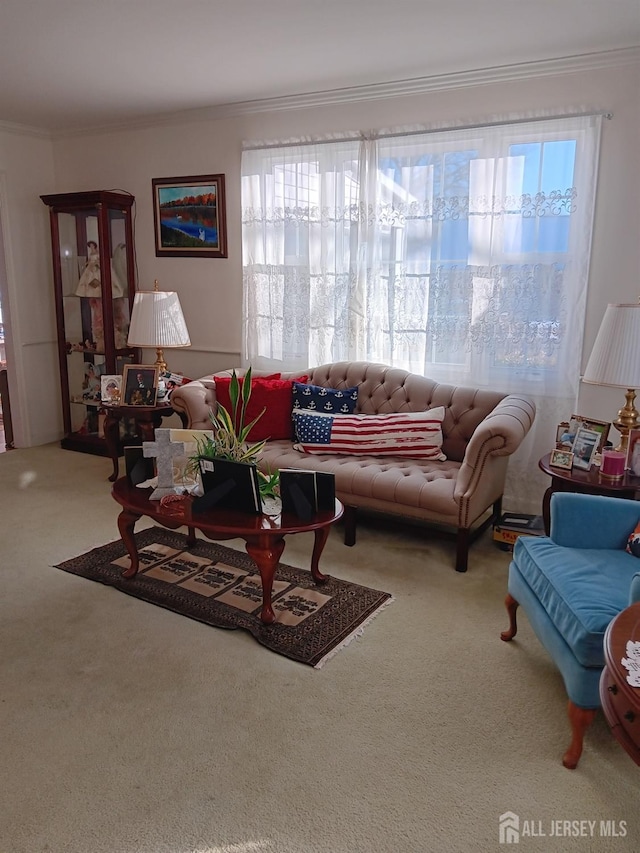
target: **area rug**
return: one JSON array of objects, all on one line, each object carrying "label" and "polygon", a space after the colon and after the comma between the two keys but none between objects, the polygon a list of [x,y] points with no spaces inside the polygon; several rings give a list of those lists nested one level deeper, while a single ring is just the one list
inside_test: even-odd
[{"label": "area rug", "polygon": [[391,594],[331,577],[323,585],[315,585],[309,571],[279,563],[273,585],[273,607],[277,622],[267,627],[260,620],[262,593],[260,576],[256,566],[246,553],[199,539],[194,547],[187,550],[186,535],[151,526],[135,535],[140,561],[138,574],[132,579],[124,579],[120,572],[131,564],[123,542],[118,540],[61,563],[56,568],[114,587],[125,593],[214,627],[246,630],[260,643],[269,649],[293,660],[319,668],[355,637],[360,635],[368,622],[393,600]]}]

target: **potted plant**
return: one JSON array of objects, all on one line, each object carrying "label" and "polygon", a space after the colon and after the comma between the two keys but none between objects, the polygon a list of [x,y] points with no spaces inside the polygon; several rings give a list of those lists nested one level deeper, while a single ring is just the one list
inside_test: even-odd
[{"label": "potted plant", "polygon": [[[198,440],[196,453],[190,460],[190,470],[197,472],[203,460],[223,460],[256,466],[258,457],[267,440],[249,443],[248,436],[251,430],[267,409],[264,409],[248,424],[244,423],[248,404],[251,394],[251,368],[248,369],[241,384],[236,373],[233,369],[229,390],[231,405],[231,413],[219,403],[215,412],[209,411],[214,436]],[[277,499],[279,495],[279,472],[264,473],[257,469],[261,499]]]}]

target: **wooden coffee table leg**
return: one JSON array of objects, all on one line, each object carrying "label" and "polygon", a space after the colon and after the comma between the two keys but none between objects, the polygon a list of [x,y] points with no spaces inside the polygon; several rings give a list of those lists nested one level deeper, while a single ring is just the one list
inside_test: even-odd
[{"label": "wooden coffee table leg", "polygon": [[125,509],[119,514],[117,522],[120,534],[131,560],[131,564],[129,568],[122,571],[122,576],[126,578],[134,577],[137,573],[139,565],[139,558],[134,535],[134,528],[135,524],[141,516]]},{"label": "wooden coffee table leg", "polygon": [[314,548],[313,548],[311,564],[311,573],[313,578],[316,583],[324,583],[329,579],[328,575],[322,574],[319,570],[319,560],[329,535],[330,526],[324,526],[326,527],[315,529],[315,535]]},{"label": "wooden coffee table leg", "polygon": [[275,571],[285,546],[284,538],[269,542],[267,546],[250,542],[246,542],[246,550],[250,557],[255,561],[260,573],[262,585],[262,603],[261,620],[264,624],[271,625],[275,620],[275,615],[272,608],[272,588]]}]

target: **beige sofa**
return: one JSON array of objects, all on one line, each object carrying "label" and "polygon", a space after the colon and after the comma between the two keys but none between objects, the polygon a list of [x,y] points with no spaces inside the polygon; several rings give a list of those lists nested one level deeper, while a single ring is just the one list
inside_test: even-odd
[{"label": "beige sofa", "polygon": [[[355,545],[356,514],[359,509],[433,524],[457,537],[456,571],[466,572],[469,544],[499,517],[509,456],[517,449],[529,431],[535,415],[535,405],[529,397],[441,384],[404,370],[369,362],[338,362],[306,370],[309,384],[341,389],[358,386],[357,412],[364,414],[423,411],[443,406],[445,414],[442,426],[445,462],[384,456],[312,455],[296,451],[291,440],[268,441],[259,461],[261,469],[299,468],[329,471],[335,473],[337,497],[345,504],[345,545]],[[173,390],[171,402],[175,410],[187,418],[189,429],[210,429],[209,413],[216,406],[215,383],[210,376]],[[285,379],[295,374],[281,374]]]}]

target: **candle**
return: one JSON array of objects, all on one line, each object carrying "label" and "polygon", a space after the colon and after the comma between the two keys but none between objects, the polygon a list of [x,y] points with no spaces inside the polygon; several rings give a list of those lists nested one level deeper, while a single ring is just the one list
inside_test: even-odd
[{"label": "candle", "polygon": [[602,450],[602,458],[600,470],[602,475],[612,478],[620,478],[624,476],[626,456],[623,452],[607,449]]}]

